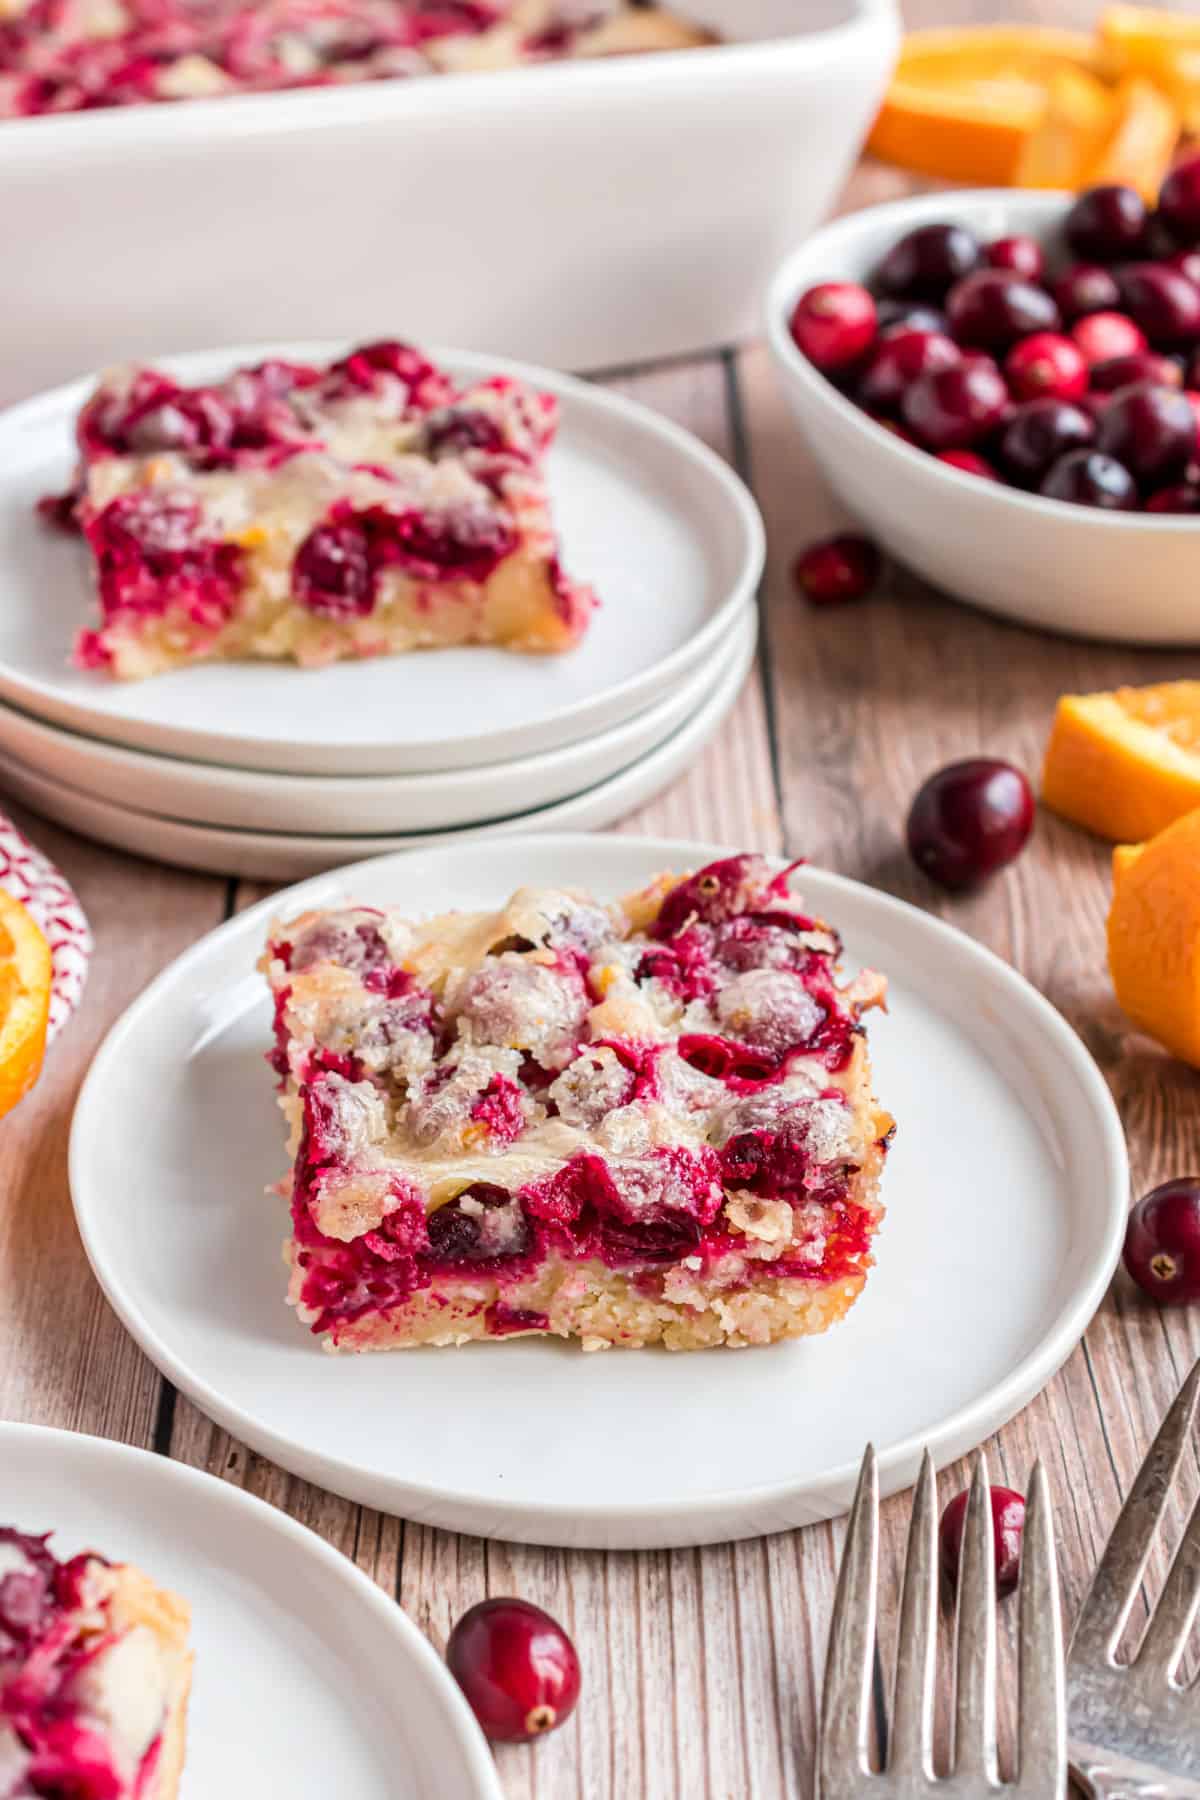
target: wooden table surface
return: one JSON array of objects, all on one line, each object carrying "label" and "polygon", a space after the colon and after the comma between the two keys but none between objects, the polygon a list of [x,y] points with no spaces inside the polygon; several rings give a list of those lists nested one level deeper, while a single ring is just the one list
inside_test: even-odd
[{"label": "wooden table surface", "polygon": [[[388,1518],[328,1495],[245,1450],[163,1381],[118,1324],[92,1278],[73,1224],[66,1177],[67,1132],[76,1091],[98,1042],[122,1009],[171,958],[264,890],[151,865],[96,846],[36,820],[30,827],[75,883],[94,925],[98,951],[82,1012],[53,1053],[41,1084],[0,1130],[0,1416],[106,1435],[181,1459],[255,1492],[313,1527],[395,1595],[440,1649],[455,1616],[486,1594],[518,1593],[545,1605],[569,1625],[583,1657],[585,1688],[575,1719],[539,1747],[502,1749],[498,1761],[510,1800],[765,1800],[808,1795],[817,1701],[841,1526],[820,1526],[730,1546],[647,1554],[568,1553],[486,1542]],[[1047,815],[1019,863],[976,898],[947,902],[921,880],[900,851],[906,805],[921,777],[946,761],[976,752],[1008,756],[1034,775],[1057,694],[1196,673],[1195,656],[1087,646],[1013,628],[957,606],[900,571],[865,605],[814,615],[793,598],[787,571],[794,552],[834,520],[758,346],[620,376],[611,383],[693,429],[749,480],[767,517],[771,548],[762,657],[721,737],[685,778],[619,828],[632,833],[683,835],[803,856],[882,887],[945,917],[1010,960],[1068,1017],[1108,1076],[1128,1133],[1135,1191],[1200,1165],[1199,1078],[1128,1029],[1107,981],[1102,937],[1110,883],[1105,847]],[[1046,1459],[1055,1496],[1066,1609],[1070,1614],[1156,1423],[1200,1347],[1200,1311],[1155,1311],[1120,1275],[1079,1349],[1040,1397],[988,1445],[994,1476],[1020,1488],[1036,1455]],[[911,190],[902,174],[864,163],[843,201],[846,208]],[[910,23],[944,23],[1005,10],[974,0],[909,0]],[[901,1498],[885,1506],[885,1604],[902,1545],[908,1504]],[[1026,17],[1085,23],[1093,10],[1087,0],[1024,0]],[[942,1476],[944,1494],[963,1484],[961,1466]],[[1004,1255],[1004,1220],[996,1220],[997,1255]]]}]

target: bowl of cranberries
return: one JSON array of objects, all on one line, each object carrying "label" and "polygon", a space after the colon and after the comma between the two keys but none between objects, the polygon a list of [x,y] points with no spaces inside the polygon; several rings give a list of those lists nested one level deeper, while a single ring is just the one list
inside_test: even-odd
[{"label": "bowl of cranberries", "polygon": [[810,238],[779,270],[767,296],[768,333],[783,388],[833,492],[879,544],[950,594],[1011,618],[1084,637],[1146,643],[1200,644],[1200,155],[1171,172],[1153,209],[1131,190],[1110,185],[1072,196],[1007,190],[940,194],[874,207],[838,220]]}]

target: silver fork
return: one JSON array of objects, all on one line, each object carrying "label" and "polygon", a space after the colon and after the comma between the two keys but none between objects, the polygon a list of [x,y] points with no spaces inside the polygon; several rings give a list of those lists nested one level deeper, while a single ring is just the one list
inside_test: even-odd
[{"label": "silver fork", "polygon": [[1148,1566],[1154,1535],[1162,1521],[1184,1456],[1193,1440],[1200,1399],[1200,1365],[1196,1364],[1169,1412],[1127,1498],[1079,1615],[1067,1659],[1071,1766],[1099,1800],[1189,1800],[1200,1795],[1200,1685],[1181,1686],[1176,1678],[1182,1652],[1200,1606],[1200,1500],[1196,1505],[1140,1645],[1130,1663],[1118,1664],[1115,1653]]},{"label": "silver fork", "polygon": [[1044,1470],[1039,1462],[1031,1478],[1020,1581],[1019,1668],[1019,1775],[1012,1785],[1001,1784],[998,1773],[995,1710],[996,1657],[993,1534],[986,1461],[982,1451],[976,1457],[964,1529],[956,1620],[956,1682],[953,1774],[939,1781],[933,1770],[934,1681],[937,1622],[937,1493],[932,1458],[924,1456],[911,1517],[903,1584],[889,1752],[885,1771],[873,1775],[868,1760],[870,1709],[875,1659],[878,1574],[878,1478],[875,1451],[868,1447],[861,1471],[839,1574],[823,1690],[816,1777],[816,1800],[901,1800],[931,1795],[937,1800],[973,1800],[999,1793],[1021,1800],[1055,1800],[1067,1791],[1062,1636],[1050,1501]]}]

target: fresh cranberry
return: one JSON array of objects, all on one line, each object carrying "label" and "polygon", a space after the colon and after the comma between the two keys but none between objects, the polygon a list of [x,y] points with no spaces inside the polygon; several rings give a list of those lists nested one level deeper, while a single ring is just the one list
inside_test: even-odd
[{"label": "fresh cranberry", "polygon": [[1054,464],[1038,489],[1043,496],[1066,502],[1109,510],[1136,510],[1138,506],[1137,486],[1128,470],[1111,456],[1087,449],[1080,449],[1067,453]]},{"label": "fresh cranberry", "polygon": [[1070,338],[1054,332],[1037,332],[1019,342],[1009,353],[1004,364],[1004,373],[1014,398],[1029,400],[1049,395],[1062,400],[1073,400],[1083,395],[1088,385],[1088,365],[1080,349]]},{"label": "fresh cranberry", "polygon": [[1144,382],[1136,383],[1115,393],[1097,425],[1096,448],[1123,463],[1140,482],[1159,487],[1184,471],[1196,447],[1196,417],[1186,396],[1172,389]]},{"label": "fresh cranberry", "polygon": [[1188,1302],[1200,1299],[1200,1180],[1184,1177],[1161,1184],[1137,1202],[1128,1219],[1123,1254],[1125,1265],[1132,1278],[1148,1295],[1160,1302]]},{"label": "fresh cranberry", "polygon": [[1003,419],[1009,405],[1008,390],[994,362],[988,357],[970,356],[948,368],[930,372],[918,378],[903,395],[902,408],[903,418],[924,445],[934,450],[967,448],[989,433]]},{"label": "fresh cranberry", "polygon": [[984,255],[990,267],[1009,271],[1030,282],[1041,283],[1045,270],[1045,257],[1041,245],[1032,237],[1025,235],[1015,235],[995,240],[985,246]]},{"label": "fresh cranberry", "polygon": [[1150,496],[1145,503],[1145,512],[1159,514],[1190,514],[1200,512],[1200,488],[1186,483],[1181,483],[1160,490]]},{"label": "fresh cranberry", "polygon": [[881,334],[901,326],[914,330],[945,333],[946,321],[943,313],[935,307],[920,302],[885,296],[877,301],[876,306],[879,330]]},{"label": "fresh cranberry", "polygon": [[300,602],[319,615],[334,619],[370,614],[375,602],[376,579],[371,560],[367,536],[361,525],[352,520],[316,526],[297,549],[293,565],[293,587]]},{"label": "fresh cranberry", "polygon": [[1161,187],[1158,200],[1159,212],[1177,241],[1189,244],[1200,242],[1200,156],[1194,156],[1176,164],[1169,172]]},{"label": "fresh cranberry", "polygon": [[826,282],[809,289],[796,304],[790,318],[791,335],[798,348],[820,371],[829,372],[849,368],[859,360],[876,339],[877,321],[874,299],[864,288],[853,283]]},{"label": "fresh cranberry", "polygon": [[937,460],[962,472],[989,480],[1000,480],[999,473],[991,463],[974,451],[964,449],[938,452]]},{"label": "fresh cranberry", "polygon": [[1200,336],[1200,290],[1180,271],[1162,263],[1139,262],[1127,264],[1115,271],[1123,309],[1154,343],[1160,345],[1191,344]]},{"label": "fresh cranberry", "polygon": [[880,339],[873,352],[859,383],[858,398],[868,410],[886,411],[898,405],[906,388],[919,376],[931,370],[953,366],[961,360],[962,352],[949,336],[935,332],[924,332],[902,327],[890,331]]},{"label": "fresh cranberry", "polygon": [[1116,184],[1096,186],[1083,192],[1071,207],[1065,222],[1065,236],[1073,252],[1081,258],[1106,264],[1134,256],[1142,246],[1148,215],[1145,203],[1135,189]]},{"label": "fresh cranberry", "polygon": [[1149,347],[1144,332],[1131,320],[1121,313],[1104,311],[1087,315],[1072,326],[1070,334],[1091,366],[1117,357],[1144,351]]},{"label": "fresh cranberry", "polygon": [[907,822],[907,843],[911,857],[928,876],[952,892],[973,887],[1015,858],[1025,846],[1034,822],[1034,797],[1026,776],[1011,764],[994,758],[971,758],[944,767],[925,781],[914,799]]},{"label": "fresh cranberry", "polygon": [[1053,397],[1029,401],[1018,407],[1004,429],[1000,442],[1000,458],[1018,481],[1035,486],[1059,457],[1092,442],[1096,427],[1090,414],[1077,406]]},{"label": "fresh cranberry", "polygon": [[456,1623],[447,1642],[446,1661],[485,1734],[495,1742],[523,1742],[539,1737],[561,1725],[573,1712],[580,1692],[580,1668],[576,1650],[564,1630],[544,1610],[521,1599],[492,1598],[473,1606]]},{"label": "fresh cranberry", "polygon": [[953,335],[963,344],[991,350],[1005,350],[1030,333],[1058,331],[1061,321],[1057,305],[1047,291],[1004,270],[984,269],[967,276],[952,288],[946,299],[946,314]]},{"label": "fresh cranberry", "polygon": [[1148,381],[1160,386],[1179,388],[1183,386],[1183,373],[1174,360],[1151,351],[1139,351],[1093,365],[1090,371],[1091,389],[1108,394],[1136,382]]},{"label": "fresh cranberry", "polygon": [[889,249],[877,273],[878,284],[886,294],[937,301],[959,280],[979,267],[981,259],[980,247],[973,234],[961,226],[950,224],[934,224],[914,229]]},{"label": "fresh cranberry", "polygon": [[863,598],[877,582],[881,567],[880,552],[870,540],[851,534],[840,534],[812,545],[798,557],[794,567],[794,580],[801,593],[813,606],[832,606]]},{"label": "fresh cranberry", "polygon": [[1051,290],[1064,318],[1071,322],[1090,314],[1115,310],[1119,306],[1120,296],[1115,278],[1108,270],[1095,264],[1081,263],[1069,269],[1051,285]]},{"label": "fresh cranberry", "polygon": [[[1018,1586],[1026,1508],[1023,1496],[1007,1487],[991,1486],[989,1492],[992,1517],[994,1562],[996,1590],[999,1595],[1011,1593]],[[942,1515],[939,1536],[942,1573],[951,1592],[957,1592],[969,1492],[965,1489],[948,1503]]]},{"label": "fresh cranberry", "polygon": [[1168,265],[1177,270],[1195,285],[1200,286],[1200,249],[1188,249],[1177,253],[1167,258]]}]

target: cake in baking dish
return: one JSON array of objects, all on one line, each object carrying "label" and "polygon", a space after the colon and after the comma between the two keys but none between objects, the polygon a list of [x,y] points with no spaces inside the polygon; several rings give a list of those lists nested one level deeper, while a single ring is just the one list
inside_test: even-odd
[{"label": "cake in baking dish", "polygon": [[0,0],[0,118],[78,111],[110,106],[515,67],[553,60],[611,56],[695,47],[713,41],[711,34],[660,6],[622,0]]},{"label": "cake in baking dish", "polygon": [[563,573],[550,511],[544,463],[558,422],[555,399],[505,374],[462,385],[407,344],[385,341],[364,345],[325,367],[270,360],[210,385],[187,386],[149,367],[126,368],[106,375],[76,421],[80,465],[72,494],[41,504],[52,521],[81,526],[90,552],[101,618],[77,639],[77,661],[119,678],[134,678],[201,661],[255,658],[292,660],[306,666],[423,648],[486,643],[529,652],[562,652],[580,641],[594,603],[592,593]]},{"label": "cake in baking dish", "polygon": [[537,1334],[580,1339],[584,1348],[761,1344],[822,1331],[844,1314],[863,1288],[883,1213],[877,1186],[894,1123],[874,1100],[862,1013],[884,1001],[885,980],[871,971],[841,981],[837,933],[805,912],[783,873],[745,854],[680,877],[665,876],[613,906],[565,890],[521,889],[496,913],[452,913],[422,921],[361,905],[313,912],[274,925],[261,965],[275,997],[275,1066],[291,1135],[289,1297],[303,1322],[333,1350],[368,1350]]},{"label": "cake in baking dish", "polygon": [[62,1561],[49,1549],[48,1538],[0,1527],[0,1800],[176,1800],[184,1761],[186,1713],[191,1677],[188,1607],[130,1564],[112,1564],[90,1551]]}]

